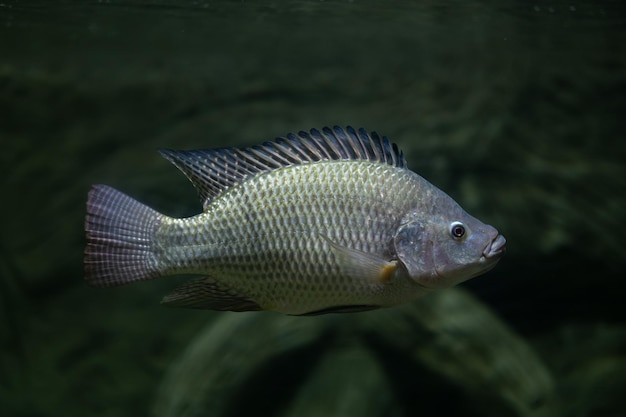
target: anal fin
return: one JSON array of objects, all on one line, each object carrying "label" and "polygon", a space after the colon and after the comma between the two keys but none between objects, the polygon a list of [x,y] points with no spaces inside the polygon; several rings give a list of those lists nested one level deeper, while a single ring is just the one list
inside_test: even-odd
[{"label": "anal fin", "polygon": [[221,284],[213,278],[208,276],[197,279],[185,284],[163,298],[161,303],[169,307],[177,307],[226,311],[257,311],[262,310],[261,306],[251,299],[241,295]]}]

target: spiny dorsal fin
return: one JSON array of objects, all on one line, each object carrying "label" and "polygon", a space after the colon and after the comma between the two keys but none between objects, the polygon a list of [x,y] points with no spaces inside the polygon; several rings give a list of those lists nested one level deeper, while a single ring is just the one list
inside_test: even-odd
[{"label": "spiny dorsal fin", "polygon": [[402,152],[384,136],[380,136],[375,132],[368,133],[363,127],[357,130],[349,126],[345,128],[334,126],[333,128],[325,127],[321,130],[313,129],[308,132],[301,131],[296,135],[292,133],[265,144],[244,148],[225,148],[183,151],[169,150],[160,150],[161,155],[170,161],[184,173],[197,189],[205,209],[213,199],[225,190],[253,176],[284,167],[322,161],[339,160],[366,160],[383,163],[402,168],[407,166]]}]

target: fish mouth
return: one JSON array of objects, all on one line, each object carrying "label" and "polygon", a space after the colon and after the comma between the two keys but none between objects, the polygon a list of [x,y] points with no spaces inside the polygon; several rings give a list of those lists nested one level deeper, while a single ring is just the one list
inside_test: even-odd
[{"label": "fish mouth", "polygon": [[506,251],[506,240],[503,235],[499,234],[484,248],[482,256],[486,259],[496,259],[502,256]]},{"label": "fish mouth", "polygon": [[[467,275],[462,275],[464,276],[456,282],[461,282],[483,274],[494,268],[502,255],[506,252],[506,240],[503,235],[497,234],[486,246],[483,250],[478,262],[468,265]],[[446,265],[437,265],[433,250],[430,252],[434,255],[432,261],[435,266],[432,271],[432,275],[427,282],[436,281],[437,278],[449,281],[453,277],[449,274],[454,274],[454,272],[446,271]],[[420,283],[424,288],[429,289],[439,288],[439,285],[431,285]]]}]

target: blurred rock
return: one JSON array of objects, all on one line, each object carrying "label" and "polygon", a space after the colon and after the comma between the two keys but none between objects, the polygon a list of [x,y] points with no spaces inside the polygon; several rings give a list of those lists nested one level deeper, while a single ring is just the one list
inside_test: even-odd
[{"label": "blurred rock", "polygon": [[[365,416],[400,415],[407,409],[421,410],[420,415],[439,415],[452,411],[466,410],[466,415],[527,417],[556,415],[552,377],[531,348],[476,299],[458,288],[434,293],[408,306],[360,314],[302,318],[270,314],[224,314],[200,333],[167,374],[157,397],[154,413],[160,417],[234,416],[244,414],[244,410],[255,410],[256,415],[361,415]],[[454,397],[455,401],[433,410],[429,392],[439,398]],[[434,375],[436,389],[428,386]]]}]

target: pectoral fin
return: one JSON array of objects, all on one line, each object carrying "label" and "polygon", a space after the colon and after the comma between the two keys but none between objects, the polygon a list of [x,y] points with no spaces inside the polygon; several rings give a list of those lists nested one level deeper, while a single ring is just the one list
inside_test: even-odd
[{"label": "pectoral fin", "polygon": [[344,273],[349,276],[368,280],[373,283],[377,283],[386,284],[390,282],[396,272],[398,265],[397,261],[388,261],[374,254],[339,245],[326,237],[323,237],[328,243],[336,259],[339,263]]},{"label": "pectoral fin", "polygon": [[211,277],[202,277],[202,278],[192,281],[178,288],[173,292],[164,297],[161,303],[169,307],[180,307],[200,309],[206,309],[226,311],[257,311],[263,309],[255,301],[236,292],[220,283]]}]

